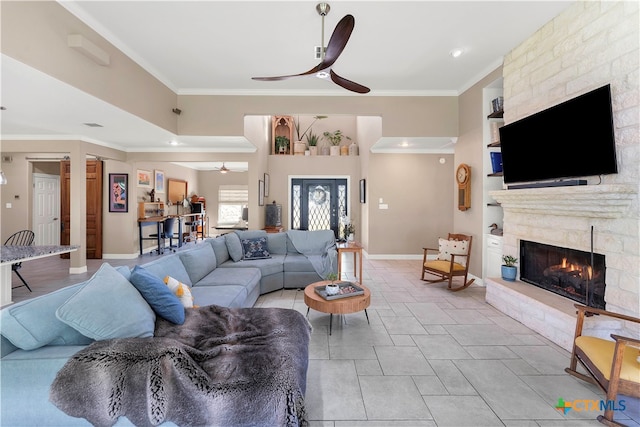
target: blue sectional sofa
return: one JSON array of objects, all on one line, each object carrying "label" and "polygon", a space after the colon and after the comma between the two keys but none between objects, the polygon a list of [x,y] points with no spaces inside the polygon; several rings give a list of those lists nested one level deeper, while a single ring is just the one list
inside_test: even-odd
[{"label": "blue sectional sofa", "polygon": [[[130,282],[136,271],[125,267],[113,268],[106,262],[90,280],[6,307],[0,311],[1,352],[0,367],[0,425],[14,426],[49,425],[69,426],[87,424],[85,419],[70,417],[49,402],[49,389],[57,373],[73,355],[95,341],[117,338],[153,336],[158,303]],[[141,266],[145,273],[161,280],[169,276],[187,286],[196,306],[213,305],[239,309],[252,307],[261,294],[285,288],[302,288],[311,283],[322,280],[328,273],[337,271],[337,253],[333,231],[292,231],[280,233],[267,233],[263,231],[239,231],[199,242],[189,249],[163,256]],[[116,425],[131,425],[128,419],[121,417]]]}]

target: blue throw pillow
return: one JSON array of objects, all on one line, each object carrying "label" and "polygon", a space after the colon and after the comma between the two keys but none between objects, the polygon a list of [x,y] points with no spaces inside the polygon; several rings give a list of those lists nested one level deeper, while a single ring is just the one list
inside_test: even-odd
[{"label": "blue throw pillow", "polygon": [[184,307],[175,294],[164,284],[163,280],[153,275],[142,267],[136,265],[133,270],[130,279],[131,282],[140,293],[155,312],[159,316],[175,324],[183,324],[185,319],[185,314]]},{"label": "blue throw pillow", "polygon": [[263,259],[272,258],[267,248],[267,241],[266,237],[260,237],[258,238],[250,238],[242,239],[241,241],[243,248],[243,260],[259,259]]},{"label": "blue throw pillow", "polygon": [[108,263],[104,263],[96,273],[74,294],[56,310],[56,318],[72,327],[87,337],[97,340],[116,338],[145,337],[153,337],[156,317],[150,306],[126,278]]}]

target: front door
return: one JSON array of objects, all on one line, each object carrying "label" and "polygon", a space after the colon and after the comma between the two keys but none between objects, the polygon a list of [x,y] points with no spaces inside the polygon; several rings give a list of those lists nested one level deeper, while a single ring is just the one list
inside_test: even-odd
[{"label": "front door", "polygon": [[291,192],[292,196],[291,205],[291,229],[308,230],[319,230],[332,229],[337,239],[342,233],[340,221],[341,216],[347,214],[347,179],[293,179]]}]

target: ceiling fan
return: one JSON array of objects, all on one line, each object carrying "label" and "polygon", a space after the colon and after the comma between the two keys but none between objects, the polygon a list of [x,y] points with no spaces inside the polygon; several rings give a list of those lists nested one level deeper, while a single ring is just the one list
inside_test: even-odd
[{"label": "ceiling fan", "polygon": [[319,78],[324,79],[330,78],[336,84],[348,90],[362,94],[370,92],[369,88],[342,77],[333,71],[332,66],[336,61],[344,49],[349,39],[355,24],[355,18],[349,14],[343,17],[337,24],[325,50],[324,45],[324,18],[328,13],[331,7],[326,3],[319,3],[316,7],[317,12],[322,16],[322,43],[321,48],[322,58],[320,63],[313,68],[303,73],[289,75],[269,77],[252,77],[253,80],[268,81],[276,81],[296,77],[310,75],[314,75]]},{"label": "ceiling fan", "polygon": [[224,162],[223,162],[221,167],[212,169],[218,171],[222,174],[225,174],[229,172],[244,172],[241,170],[234,170],[227,167],[226,167]]}]

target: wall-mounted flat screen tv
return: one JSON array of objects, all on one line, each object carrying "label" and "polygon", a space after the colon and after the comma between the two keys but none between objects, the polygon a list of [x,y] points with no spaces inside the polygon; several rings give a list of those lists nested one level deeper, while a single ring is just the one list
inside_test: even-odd
[{"label": "wall-mounted flat screen tv", "polygon": [[560,181],[565,179],[617,173],[617,167],[610,84],[564,102],[499,128],[503,168],[503,179],[506,184],[530,182]]}]

